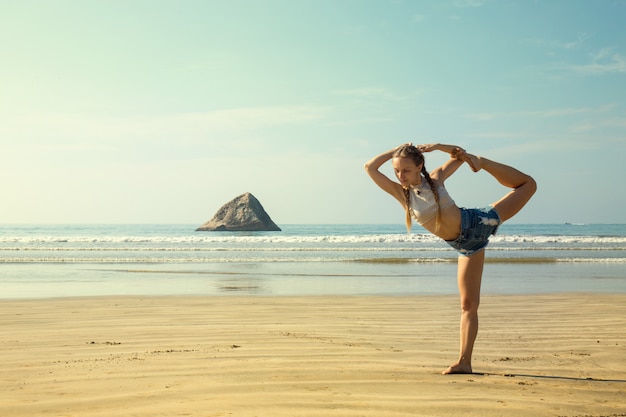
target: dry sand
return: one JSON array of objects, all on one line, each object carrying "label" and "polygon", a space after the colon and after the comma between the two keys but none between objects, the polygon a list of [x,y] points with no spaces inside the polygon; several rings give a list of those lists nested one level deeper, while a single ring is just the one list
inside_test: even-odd
[{"label": "dry sand", "polygon": [[439,373],[457,358],[458,299],[450,296],[414,297],[123,297],[0,301],[0,364],[0,416],[22,416],[290,416],[626,416],[626,295],[558,295],[534,296],[484,296],[481,308],[481,328],[475,350],[474,370],[483,374],[443,376]]}]

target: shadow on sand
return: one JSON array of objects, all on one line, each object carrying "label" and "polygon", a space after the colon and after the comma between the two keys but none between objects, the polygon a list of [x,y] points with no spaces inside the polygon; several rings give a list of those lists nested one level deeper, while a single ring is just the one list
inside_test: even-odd
[{"label": "shadow on sand", "polygon": [[502,374],[496,373],[489,373],[487,372],[483,373],[477,372],[472,375],[497,376],[501,376],[513,378],[514,377],[536,378],[543,379],[555,379],[562,380],[579,381],[602,382],[622,383],[626,383],[626,379],[606,379],[587,377],[570,377],[566,376],[546,375],[531,374],[511,373],[506,373]]}]

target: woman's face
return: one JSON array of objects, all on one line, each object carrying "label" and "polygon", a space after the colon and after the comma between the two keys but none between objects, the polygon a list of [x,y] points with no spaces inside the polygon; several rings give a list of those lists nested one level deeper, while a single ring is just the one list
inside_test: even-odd
[{"label": "woman's face", "polygon": [[420,175],[423,164],[416,165],[413,159],[405,157],[395,157],[392,161],[392,165],[396,176],[400,183],[404,186],[415,185],[419,185],[421,182],[421,175]]}]

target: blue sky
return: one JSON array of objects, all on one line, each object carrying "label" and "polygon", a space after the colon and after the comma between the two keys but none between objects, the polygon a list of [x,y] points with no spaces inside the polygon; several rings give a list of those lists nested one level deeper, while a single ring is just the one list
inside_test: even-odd
[{"label": "blue sky", "polygon": [[[3,180],[0,223],[204,223],[226,202],[247,191],[254,193],[277,224],[310,223],[403,223],[403,209],[369,180],[361,166],[372,156],[406,141],[455,143],[472,152],[512,165],[534,176],[540,185],[537,195],[511,223],[624,223],[626,167],[626,1],[388,0],[233,0],[223,1],[91,0],[0,0],[0,147],[0,170]],[[485,206],[507,192],[485,173],[474,174],[464,166],[446,184],[460,206]],[[444,155],[427,154],[427,168],[432,169],[445,160]]]}]

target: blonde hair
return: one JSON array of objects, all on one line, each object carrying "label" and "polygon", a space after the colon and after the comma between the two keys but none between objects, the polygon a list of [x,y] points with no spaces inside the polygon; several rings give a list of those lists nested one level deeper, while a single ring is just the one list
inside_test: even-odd
[{"label": "blonde hair", "polygon": [[[425,167],[423,154],[413,145],[403,145],[393,153],[393,158],[400,157],[409,158],[414,162],[416,166],[422,165],[421,173],[428,183],[433,193],[437,205],[436,226],[436,230],[439,229],[441,221],[441,213],[438,190]],[[403,187],[405,199],[406,213],[405,219],[407,232],[411,232],[412,220],[412,211],[410,201],[410,191],[409,187]]]}]

